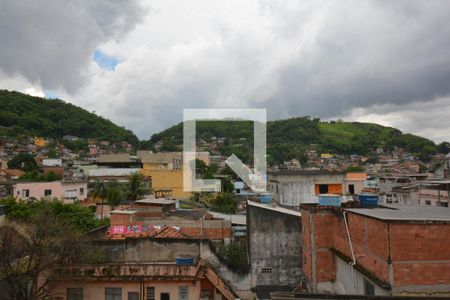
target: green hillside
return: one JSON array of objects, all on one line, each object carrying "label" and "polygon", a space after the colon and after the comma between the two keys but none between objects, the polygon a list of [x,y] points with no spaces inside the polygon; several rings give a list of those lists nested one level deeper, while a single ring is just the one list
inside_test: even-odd
[{"label": "green hillside", "polygon": [[24,135],[49,137],[58,139],[66,135],[72,135],[83,138],[92,138],[100,140],[107,140],[113,142],[119,142],[126,141],[134,145],[138,144],[139,140],[131,131],[116,125],[111,121],[96,115],[76,106],[61,100],[50,100],[38,97],[34,97],[14,91],[0,90],[0,135],[7,136],[13,136]]},{"label": "green hillside", "polygon": [[[349,122],[336,121],[324,122],[317,118],[313,119],[309,117],[297,117],[289,119],[272,121],[267,123],[267,135],[269,162],[277,163],[294,158],[305,160],[305,149],[315,149],[323,153],[371,155],[376,148],[381,146],[386,150],[392,150],[397,146],[421,157],[441,151],[445,154],[448,150],[445,143],[437,145],[432,141],[425,138],[410,134],[403,134],[400,130],[371,123]],[[231,122],[213,121],[202,121],[197,123],[197,139],[211,141],[211,137],[226,137],[225,142],[219,145],[219,149],[224,156],[235,152],[244,161],[251,162],[253,140],[253,123],[248,121]],[[141,143],[142,148],[154,149],[156,144],[160,145],[159,151],[166,151],[177,150],[183,142],[182,137],[183,127],[181,123],[152,136],[150,140]]]}]

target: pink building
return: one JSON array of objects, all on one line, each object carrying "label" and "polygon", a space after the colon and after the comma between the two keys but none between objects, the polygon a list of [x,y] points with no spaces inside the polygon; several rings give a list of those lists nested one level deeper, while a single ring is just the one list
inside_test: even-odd
[{"label": "pink building", "polygon": [[41,199],[42,198],[57,198],[62,200],[65,202],[71,202],[76,199],[82,201],[86,200],[88,191],[87,186],[87,182],[83,181],[54,181],[52,182],[23,182],[17,183],[13,185],[13,196],[19,199],[25,200],[31,198]]}]

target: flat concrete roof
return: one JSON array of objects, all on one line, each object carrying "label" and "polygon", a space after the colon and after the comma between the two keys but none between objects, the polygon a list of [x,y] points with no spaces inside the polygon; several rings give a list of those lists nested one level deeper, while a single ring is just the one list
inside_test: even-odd
[{"label": "flat concrete roof", "polygon": [[246,215],[244,214],[226,214],[212,211],[208,211],[208,213],[212,215],[214,218],[218,218],[226,220],[230,220],[232,224],[242,225],[246,225]]},{"label": "flat concrete roof", "polygon": [[350,208],[346,210],[354,213],[371,217],[382,220],[405,221],[435,221],[450,222],[450,208],[447,207],[433,206],[405,205],[382,205],[385,207],[373,208],[369,209],[361,208]]},{"label": "flat concrete roof", "polygon": [[168,205],[173,204],[177,202],[177,200],[173,200],[164,198],[144,198],[146,199],[136,200],[135,203],[140,204],[157,204]]},{"label": "flat concrete roof", "polygon": [[301,217],[301,212],[294,210],[293,210],[279,206],[276,205],[272,203],[270,204],[261,203],[249,200],[248,201],[248,205],[249,205],[266,209],[276,211],[276,212],[288,214],[296,216]]},{"label": "flat concrete roof", "polygon": [[137,212],[138,211],[130,210],[112,210],[114,211],[110,211],[110,215],[111,213],[116,214],[133,214]]},{"label": "flat concrete roof", "polygon": [[285,170],[269,171],[268,174],[271,175],[294,175],[292,176],[299,175],[315,175],[313,176],[322,175],[346,175],[346,173],[344,172],[336,171],[334,172],[322,170],[314,170],[303,169],[299,170]]}]

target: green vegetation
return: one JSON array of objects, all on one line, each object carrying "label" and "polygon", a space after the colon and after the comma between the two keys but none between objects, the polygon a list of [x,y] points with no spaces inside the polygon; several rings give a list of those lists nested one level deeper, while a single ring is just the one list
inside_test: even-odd
[{"label": "green vegetation", "polygon": [[238,202],[232,194],[228,193],[217,193],[213,199],[212,198],[211,209],[213,210],[219,212],[232,214],[236,212]]},{"label": "green vegetation", "polygon": [[228,265],[233,269],[239,273],[244,273],[242,274],[248,273],[249,269],[249,265],[247,259],[246,248],[241,246],[237,243],[231,243],[221,247],[220,250],[220,257],[225,260]]},{"label": "green vegetation", "polygon": [[[276,164],[295,158],[304,164],[307,160],[305,150],[314,149],[321,153],[349,154],[370,155],[378,147],[382,147],[387,151],[392,150],[396,147],[401,147],[425,160],[429,159],[430,155],[437,152],[447,154],[450,150],[450,144],[445,142],[438,145],[425,138],[410,134],[405,134],[394,128],[368,123],[335,121],[325,122],[317,118],[302,117],[288,119],[267,122],[268,164]],[[198,143],[201,139],[210,142],[214,142],[213,137],[226,137],[222,143],[217,143],[219,151],[225,156],[235,153],[243,162],[252,163],[253,150],[253,123],[248,121],[200,121],[196,126]],[[157,134],[153,135],[149,141],[141,143],[142,148],[155,149],[155,145],[159,143],[166,147],[180,150],[176,145],[182,145],[182,122]]]},{"label": "green vegetation", "polygon": [[24,171],[36,171],[38,170],[38,166],[35,159],[33,155],[26,153],[20,153],[8,162],[8,168],[11,169],[20,169]]},{"label": "green vegetation", "polygon": [[100,140],[107,140],[113,142],[119,142],[126,141],[135,146],[139,143],[138,138],[130,131],[116,125],[107,119],[100,117],[81,108],[61,100],[49,100],[31,96],[16,92],[4,90],[0,90],[0,131],[0,135],[11,136],[25,135],[49,137],[59,139],[66,135],[73,135],[82,138],[92,138]]},{"label": "green vegetation", "polygon": [[0,200],[0,204],[7,206],[6,211],[6,215],[9,220],[21,222],[27,222],[40,214],[40,213],[45,212],[50,219],[56,222],[62,222],[72,227],[80,233],[86,232],[103,225],[107,225],[109,220],[100,221],[96,219],[94,213],[89,208],[76,204],[64,204],[60,201],[56,199],[50,201],[48,200],[37,200],[21,201],[17,200],[13,197],[7,197]]},{"label": "green vegetation", "polygon": [[61,175],[52,171],[51,171],[46,174],[41,174],[36,170],[33,171],[27,172],[23,175],[19,177],[20,182],[21,181],[36,181],[36,182],[40,181],[45,182],[49,182],[63,179]]}]

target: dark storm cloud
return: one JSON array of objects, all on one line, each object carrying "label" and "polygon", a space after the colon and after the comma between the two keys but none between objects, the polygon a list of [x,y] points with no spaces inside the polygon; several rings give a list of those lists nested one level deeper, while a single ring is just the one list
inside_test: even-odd
[{"label": "dark storm cloud", "polygon": [[[319,29],[316,33],[313,45],[314,51],[306,53],[300,51],[292,56],[291,62],[278,70],[277,91],[263,102],[266,106],[273,108],[271,117],[286,116],[294,111],[298,113],[324,117],[331,117],[339,115],[356,107],[367,107],[377,104],[406,104],[418,101],[430,101],[450,94],[450,20],[447,13],[450,9],[450,1],[372,1],[370,5],[336,6],[323,18]],[[290,32],[300,32],[305,25],[298,19],[297,23],[288,17],[284,22],[292,27]],[[281,30],[286,31],[289,26],[280,26]],[[277,102],[276,107],[270,104]]]},{"label": "dark storm cloud", "polygon": [[111,39],[120,39],[124,33],[130,31],[146,12],[137,1],[92,1],[88,0],[72,1],[47,0],[43,1],[25,0],[1,0],[0,5],[0,69],[10,76],[21,75],[33,83],[38,83],[43,89],[53,89],[62,88],[69,92],[77,90],[87,79],[85,75],[93,51],[98,45]]}]

